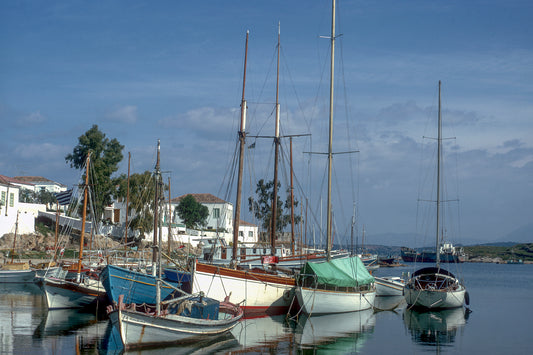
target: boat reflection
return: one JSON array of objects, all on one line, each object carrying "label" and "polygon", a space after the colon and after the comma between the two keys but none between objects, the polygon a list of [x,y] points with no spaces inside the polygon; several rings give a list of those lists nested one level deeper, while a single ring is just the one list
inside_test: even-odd
[{"label": "boat reflection", "polygon": [[449,345],[455,342],[457,331],[463,327],[466,323],[468,315],[463,307],[458,308],[437,311],[419,311],[412,309],[406,309],[403,316],[404,323],[411,335],[413,341],[418,344],[432,346]]},{"label": "boat reflection", "polygon": [[49,310],[44,317],[39,325],[35,330],[33,336],[35,338],[53,337],[53,336],[73,334],[77,330],[98,322],[97,316],[93,313],[87,312],[82,312],[76,309],[58,309],[56,310]]},{"label": "boat reflection", "polygon": [[276,349],[278,343],[290,340],[292,331],[288,326],[285,315],[281,315],[277,316],[270,316],[258,318],[245,319],[240,322],[231,332],[237,340],[239,344],[238,348],[233,350],[240,352],[245,351],[260,351],[262,349]]},{"label": "boat reflection", "polygon": [[310,316],[312,317],[304,316],[300,317],[295,330],[295,341],[301,350],[310,349],[335,352],[359,352],[373,330],[375,325],[374,313],[372,309],[363,311],[328,315]]}]

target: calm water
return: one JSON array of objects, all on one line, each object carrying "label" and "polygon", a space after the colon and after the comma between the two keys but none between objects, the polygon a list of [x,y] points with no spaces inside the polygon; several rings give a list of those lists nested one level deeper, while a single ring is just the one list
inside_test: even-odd
[{"label": "calm water", "polygon": [[[470,296],[471,313],[465,315],[462,309],[442,312],[420,313],[407,310],[402,306],[394,311],[362,312],[342,315],[301,318],[297,321],[286,321],[285,317],[248,320],[241,322],[232,333],[186,348],[176,347],[137,352],[141,354],[158,353],[176,354],[201,353],[228,353],[237,351],[241,353],[359,353],[363,354],[410,353],[527,354],[531,354],[531,342],[533,311],[533,265],[462,264],[457,271],[453,265],[448,270],[464,277]],[[107,320],[96,320],[94,316],[73,311],[46,311],[43,297],[38,287],[31,285],[5,285],[0,285],[0,354],[72,354],[121,353],[116,335]],[[383,268],[377,271],[376,275],[400,276],[403,271],[413,271],[413,266],[405,268]],[[380,304],[381,308],[390,308],[389,304]],[[389,303],[399,301],[391,299]]]}]

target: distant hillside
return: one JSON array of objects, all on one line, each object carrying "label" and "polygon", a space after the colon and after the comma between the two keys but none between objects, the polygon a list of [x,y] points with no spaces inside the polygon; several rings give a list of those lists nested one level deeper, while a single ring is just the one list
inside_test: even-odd
[{"label": "distant hillside", "polygon": [[519,243],[532,243],[533,241],[533,223],[529,223],[516,229],[505,236],[504,239],[506,241],[515,241]]}]

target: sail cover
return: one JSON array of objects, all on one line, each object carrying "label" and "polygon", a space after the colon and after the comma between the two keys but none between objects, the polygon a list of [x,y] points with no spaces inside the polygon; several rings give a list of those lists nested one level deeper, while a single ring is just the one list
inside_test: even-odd
[{"label": "sail cover", "polygon": [[355,287],[372,283],[375,279],[369,273],[360,258],[355,256],[330,260],[329,262],[307,262],[301,270],[301,275],[316,275],[318,284],[328,284],[341,287]]}]

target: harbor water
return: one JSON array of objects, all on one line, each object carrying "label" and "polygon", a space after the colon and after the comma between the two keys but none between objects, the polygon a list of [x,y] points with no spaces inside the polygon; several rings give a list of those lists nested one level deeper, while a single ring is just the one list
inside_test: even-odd
[{"label": "harbor water", "polygon": [[[464,279],[470,298],[470,313],[463,308],[438,312],[417,312],[406,308],[404,303],[390,311],[401,299],[379,298],[376,305],[383,311],[367,311],[345,314],[307,317],[301,316],[296,319],[288,319],[284,316],[243,320],[230,333],[192,345],[135,351],[139,354],[240,353],[248,354],[267,353],[292,354],[296,353],[367,354],[404,353],[530,354],[533,313],[533,265],[508,265],[466,263],[458,265],[449,265],[449,271]],[[108,320],[104,318],[98,319],[95,315],[72,310],[47,311],[43,296],[39,288],[32,284],[0,284],[0,354],[122,354],[119,338]],[[381,268],[374,273],[379,276],[400,276],[406,272],[413,272],[415,266],[411,264],[404,267]]]}]

